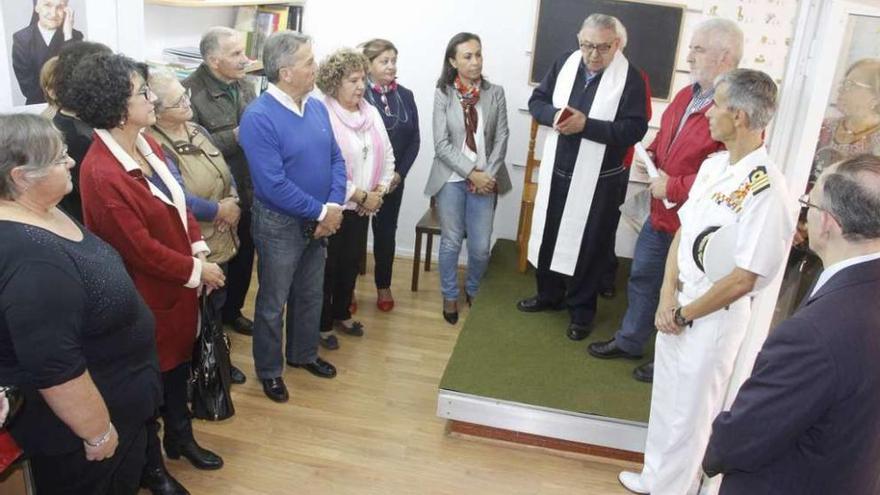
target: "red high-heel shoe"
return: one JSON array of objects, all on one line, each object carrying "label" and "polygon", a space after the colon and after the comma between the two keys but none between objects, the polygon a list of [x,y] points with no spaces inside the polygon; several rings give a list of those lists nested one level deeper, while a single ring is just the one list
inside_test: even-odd
[{"label": "red high-heel shoe", "polygon": [[[388,312],[392,310],[394,306],[394,300],[392,295],[390,289],[377,289],[377,300],[376,304],[378,309],[384,312]],[[382,298],[383,295],[387,295],[387,299]]]},{"label": "red high-heel shoe", "polygon": [[394,304],[395,304],[393,299],[385,300],[377,300],[377,304],[376,302],[377,308],[381,311],[386,312],[390,312],[394,308]]}]

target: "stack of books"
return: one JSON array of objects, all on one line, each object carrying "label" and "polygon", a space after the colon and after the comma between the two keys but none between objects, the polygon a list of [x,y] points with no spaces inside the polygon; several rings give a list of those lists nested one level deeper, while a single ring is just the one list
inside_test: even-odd
[{"label": "stack of books", "polygon": [[263,46],[267,37],[273,33],[282,30],[302,31],[303,7],[298,5],[294,6],[282,5],[267,5],[265,6],[244,6],[238,7],[234,28],[246,33],[246,54],[253,59],[259,59],[262,55]]}]

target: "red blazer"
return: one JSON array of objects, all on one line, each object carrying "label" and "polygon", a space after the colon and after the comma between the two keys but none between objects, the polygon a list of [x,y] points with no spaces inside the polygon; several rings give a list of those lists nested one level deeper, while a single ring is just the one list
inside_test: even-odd
[{"label": "red blazer", "polygon": [[[85,226],[118,250],[137,289],[153,313],[156,321],[156,336],[160,368],[164,372],[190,360],[197,328],[198,306],[196,289],[186,287],[193,273],[195,260],[192,254],[192,244],[202,239],[199,227],[192,213],[187,210],[188,225],[186,230],[177,209],[152,194],[146,178],[139,169],[127,172],[99,136],[95,137],[81,164],[80,183]],[[155,154],[164,161],[164,156],[159,145],[150,136],[145,136]]]},{"label": "red blazer", "polygon": [[702,110],[692,113],[687,119],[678,136],[674,136],[693,95],[693,86],[689,85],[678,92],[663,114],[659,130],[654,140],[647,149],[653,152],[656,165],[669,175],[667,194],[669,201],[677,203],[677,207],[667,210],[661,200],[652,198],[650,219],[655,230],[674,234],[681,225],[677,213],[678,209],[686,200],[699,168],[708,155],[724,149],[724,145],[711,139],[708,119],[705,114],[713,104],[706,105]]}]

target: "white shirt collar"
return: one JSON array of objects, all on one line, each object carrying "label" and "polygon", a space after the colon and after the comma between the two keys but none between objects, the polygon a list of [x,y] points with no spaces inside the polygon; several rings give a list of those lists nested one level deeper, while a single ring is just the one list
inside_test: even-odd
[{"label": "white shirt collar", "polygon": [[875,260],[880,258],[880,252],[876,252],[871,254],[853,257],[836,263],[825,269],[820,275],[809,297],[813,297],[826,282],[839,272],[848,267],[858,264]]},{"label": "white shirt collar", "polygon": [[49,30],[42,28],[38,23],[37,25],[38,29],[46,45],[49,46],[54,35],[57,30]]},{"label": "white shirt collar", "polygon": [[303,96],[301,107],[286,93],[274,84],[270,82],[266,91],[280,103],[299,117],[303,117],[307,103],[310,97],[309,95]]}]

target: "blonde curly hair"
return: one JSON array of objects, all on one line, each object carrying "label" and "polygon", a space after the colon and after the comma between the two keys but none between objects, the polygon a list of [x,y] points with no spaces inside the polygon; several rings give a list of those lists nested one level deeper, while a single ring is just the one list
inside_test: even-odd
[{"label": "blonde curly hair", "polygon": [[335,98],[338,90],[342,83],[343,79],[354,72],[361,71],[368,75],[370,65],[368,59],[361,53],[349,48],[343,48],[331,54],[321,62],[316,78],[316,86],[325,94]]}]

